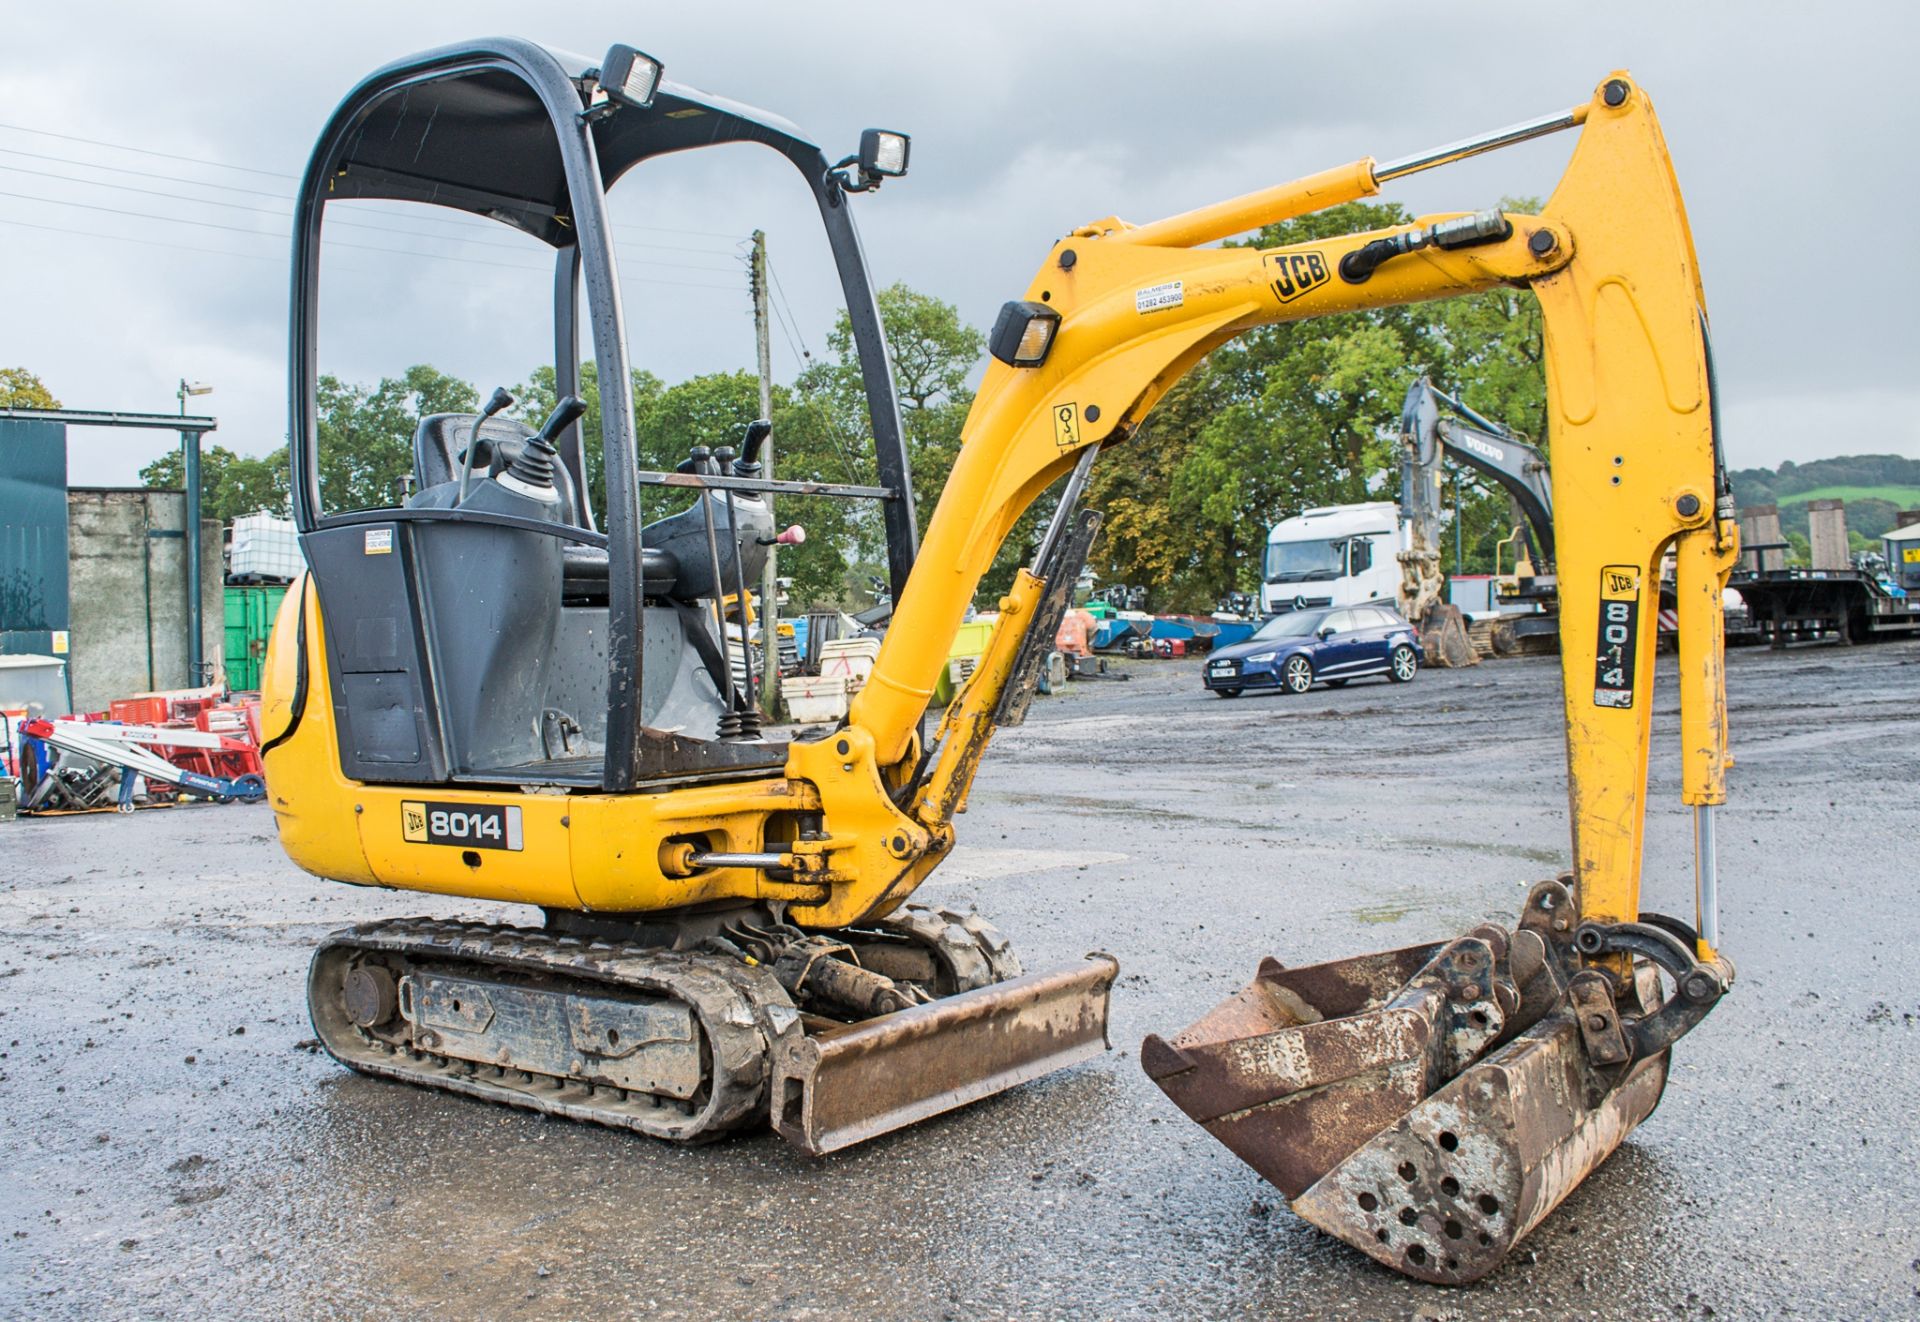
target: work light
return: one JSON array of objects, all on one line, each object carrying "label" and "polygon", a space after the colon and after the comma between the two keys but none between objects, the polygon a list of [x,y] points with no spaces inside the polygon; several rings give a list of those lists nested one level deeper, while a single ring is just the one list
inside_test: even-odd
[{"label": "work light", "polygon": [[867,129],[862,132],[859,154],[860,169],[868,176],[901,177],[907,173],[911,138],[906,134],[876,129]]},{"label": "work light", "polygon": [[1019,367],[1037,367],[1045,362],[1060,321],[1059,313],[1045,304],[1028,301],[1009,301],[1002,307],[989,337],[989,350],[994,358],[1009,365]]},{"label": "work light", "polygon": [[662,66],[656,59],[623,43],[611,46],[601,66],[598,78],[599,87],[612,99],[620,103],[638,108],[646,108],[651,105],[661,80]]}]

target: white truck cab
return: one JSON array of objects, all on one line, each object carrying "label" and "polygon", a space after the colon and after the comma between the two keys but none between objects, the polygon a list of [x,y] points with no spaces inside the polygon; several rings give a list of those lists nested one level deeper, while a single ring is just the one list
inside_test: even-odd
[{"label": "white truck cab", "polygon": [[1324,606],[1344,606],[1367,602],[1394,604],[1402,576],[1397,554],[1411,545],[1409,529],[1396,504],[1384,501],[1309,509],[1272,527],[1267,543],[1262,571],[1261,608],[1267,614]]}]

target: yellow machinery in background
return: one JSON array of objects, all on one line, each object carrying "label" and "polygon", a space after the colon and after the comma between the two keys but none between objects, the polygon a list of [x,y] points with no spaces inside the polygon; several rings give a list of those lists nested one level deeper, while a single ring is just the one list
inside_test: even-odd
[{"label": "yellow machinery in background", "polygon": [[[992,355],[946,489],[919,538],[878,319],[850,217],[852,198],[907,170],[907,138],[875,130],[836,163],[778,118],[665,81],[656,60],[619,45],[598,65],[522,42],[498,41],[434,51],[378,70],[347,97],[315,148],[296,210],[292,406],[293,502],[312,572],[286,600],[265,675],[265,764],[283,846],[308,871],[346,882],[540,906],[543,928],[404,919],[339,932],[317,952],[308,984],[315,1026],[331,1054],[365,1072],[690,1142],[765,1121],[810,1153],[842,1147],[1086,1058],[1104,1044],[1112,958],[1025,975],[1003,936],[981,919],[906,905],[944,856],[992,730],[1020,719],[1099,518],[1074,512],[1095,454],[1126,443],[1164,392],[1213,348],[1257,326],[1520,285],[1545,309],[1574,848],[1573,873],[1535,888],[1517,926],[1302,970],[1265,964],[1252,985],[1183,1033],[1147,1039],[1141,1063],[1172,1099],[1284,1190],[1298,1212],[1397,1269],[1432,1280],[1470,1280],[1495,1264],[1658,1101],[1671,1044],[1713,1006],[1733,976],[1715,946],[1711,826],[1725,767],[1719,601],[1736,537],[1715,439],[1704,304],[1681,200],[1650,102],[1623,72],[1573,110],[1386,166],[1367,159],[1145,226],[1108,218],[1067,234],[992,328]],[[602,380],[626,380],[629,365],[604,192],[655,155],[749,141],[787,157],[815,196],[843,282],[878,451],[878,487],[784,483],[760,473],[764,424],[666,474],[639,471],[629,402],[602,396],[606,508],[594,509],[574,398],[536,430],[508,419],[503,391],[479,414],[427,418],[415,442],[416,491],[403,506],[331,509],[319,478],[315,401],[319,234],[329,202],[373,198],[425,201],[496,219],[553,246],[558,394],[571,397],[584,323]],[[873,669],[839,728],[767,731],[727,664],[713,601],[757,580],[779,493],[797,490],[881,502],[897,608]],[[1205,244],[1374,193],[1389,180],[1511,142],[1577,127],[1582,138],[1543,214],[1459,213],[1271,250]],[[1700,927],[1638,913],[1658,565],[1669,546],[1679,554],[1685,796],[1699,820]],[[1057,484],[1063,491],[1033,568],[1019,573],[972,675],[931,734],[922,723],[977,585],[1023,510]],[[685,492],[693,505],[643,528],[638,494],[648,484]]]}]

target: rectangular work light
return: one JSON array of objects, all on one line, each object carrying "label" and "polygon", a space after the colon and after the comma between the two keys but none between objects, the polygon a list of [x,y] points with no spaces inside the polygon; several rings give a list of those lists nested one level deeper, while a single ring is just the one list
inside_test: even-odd
[{"label": "rectangular work light", "polygon": [[1036,367],[1044,364],[1061,319],[1058,312],[1041,302],[1008,301],[998,314],[989,338],[989,352],[999,361],[1015,367]]},{"label": "rectangular work light", "polygon": [[661,80],[662,66],[656,59],[625,44],[612,45],[602,63],[598,79],[600,87],[614,101],[637,108],[645,108],[651,105]]},{"label": "rectangular work light", "polygon": [[911,138],[906,134],[876,129],[867,129],[862,132],[859,154],[860,168],[867,176],[900,177],[907,173]]}]

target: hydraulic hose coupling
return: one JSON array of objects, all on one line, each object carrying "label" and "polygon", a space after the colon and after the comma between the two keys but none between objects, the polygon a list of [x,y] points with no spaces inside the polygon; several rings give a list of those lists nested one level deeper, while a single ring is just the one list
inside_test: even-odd
[{"label": "hydraulic hose coupling", "polygon": [[1512,234],[1512,225],[1499,210],[1487,210],[1438,222],[1423,229],[1412,230],[1370,242],[1344,256],[1339,263],[1340,274],[1348,283],[1359,284],[1368,280],[1379,267],[1392,258],[1431,246],[1444,250],[1455,249],[1504,240]]}]

